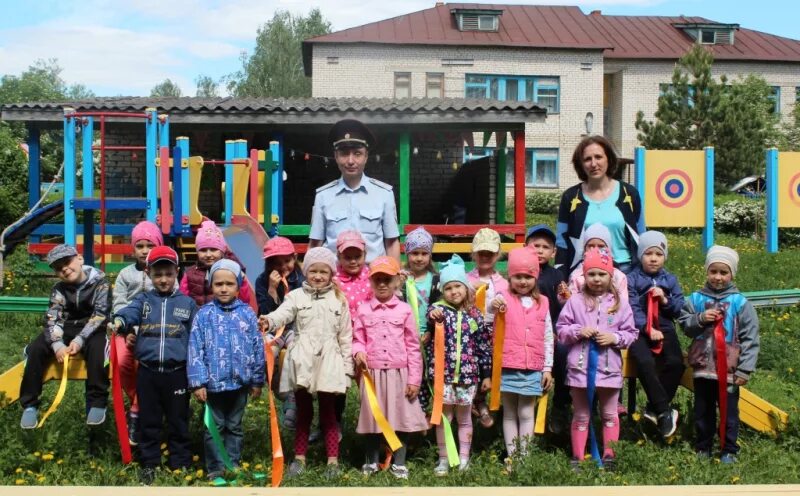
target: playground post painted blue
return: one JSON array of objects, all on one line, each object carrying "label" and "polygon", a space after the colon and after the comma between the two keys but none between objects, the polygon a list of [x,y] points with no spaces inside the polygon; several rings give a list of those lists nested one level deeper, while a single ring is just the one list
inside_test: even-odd
[{"label": "playground post painted blue", "polygon": [[705,159],[705,224],[702,235],[702,244],[705,252],[714,244],[714,166],[715,158],[714,147],[704,147]]},{"label": "playground post painted blue", "polygon": [[40,131],[38,127],[31,125],[27,125],[28,136],[27,140],[28,150],[28,192],[29,196],[28,203],[28,208],[32,208],[38,201],[41,197],[41,171],[40,148]]},{"label": "playground post painted blue", "polygon": [[146,141],[145,162],[146,186],[146,193],[148,202],[146,214],[146,219],[151,222],[155,222],[157,217],[158,210],[157,173],[156,169],[158,118],[156,109],[152,108],[147,108],[146,113],[150,116],[146,119],[145,126]]},{"label": "playground post painted blue", "polygon": [[777,253],[779,249],[778,236],[778,166],[779,152],[777,148],[770,148],[765,152],[766,166],[766,191],[767,195],[766,202],[766,249],[768,253]]},{"label": "playground post painted blue", "polygon": [[176,138],[176,148],[179,148],[182,158],[180,166],[181,204],[181,216],[175,218],[175,230],[178,235],[191,235],[191,230],[188,219],[190,210],[189,185],[189,175],[188,160],[190,156],[190,141],[188,137],[182,136]]},{"label": "playground post painted blue", "polygon": [[75,196],[75,180],[76,176],[75,157],[75,118],[69,114],[75,113],[73,108],[65,108],[64,127],[64,243],[76,246],[76,215],[73,203]]},{"label": "playground post painted blue", "polygon": [[[248,159],[247,146],[247,141],[243,139],[238,139],[234,141],[234,146],[235,156],[236,160],[244,160]],[[244,166],[240,164],[233,164],[233,170],[235,175],[240,174],[243,167]],[[233,192],[234,187],[233,185],[231,193],[233,198],[234,190]],[[249,176],[248,180],[245,184],[245,186],[249,184]],[[245,204],[246,202],[247,194],[245,196]]]},{"label": "playground post painted blue", "polygon": [[[224,225],[230,225],[232,221],[233,179],[233,164],[224,164],[224,182],[225,186],[224,209]],[[234,140],[225,140],[225,155],[224,160],[229,161],[233,160],[235,156],[235,144]]]},{"label": "playground post painted blue", "polygon": [[266,231],[270,233],[275,233],[276,226],[272,222],[272,214],[278,214],[278,225],[284,224],[283,212],[282,208],[283,202],[283,163],[282,152],[283,146],[282,135],[277,139],[270,142],[269,149],[268,168],[269,172],[265,178],[265,182],[271,178],[271,200],[270,219],[265,218],[265,226],[269,223],[271,227]]},{"label": "playground post painted blue", "polygon": [[642,205],[646,204],[645,203],[645,151],[646,151],[644,147],[636,147],[634,152],[635,182],[635,188],[639,191]]},{"label": "playground post painted blue", "polygon": [[93,117],[85,117],[82,126],[82,163],[83,185],[83,197],[92,197],[94,194],[94,168],[93,159],[94,155],[92,150],[93,140],[94,122]]},{"label": "playground post painted blue", "polygon": [[173,234],[178,235],[182,234],[182,227],[181,220],[183,216],[182,203],[182,183],[181,162],[183,155],[180,145],[173,148],[172,167],[173,195],[173,219],[172,230]]}]

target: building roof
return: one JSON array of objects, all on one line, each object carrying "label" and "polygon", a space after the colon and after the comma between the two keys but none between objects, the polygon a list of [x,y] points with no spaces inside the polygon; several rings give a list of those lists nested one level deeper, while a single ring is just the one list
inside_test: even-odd
[{"label": "building roof", "polygon": [[355,118],[371,124],[402,125],[447,125],[451,127],[490,126],[495,130],[524,129],[524,123],[544,119],[547,111],[531,102],[521,102],[449,98],[410,98],[406,99],[346,98],[209,98],[187,97],[172,98],[130,97],[103,97],[85,100],[66,102],[35,102],[10,104],[0,107],[0,119],[10,121],[39,122],[59,126],[63,119],[64,107],[70,107],[79,111],[101,112],[106,111],[141,112],[147,108],[157,108],[159,112],[169,114],[171,123],[204,124],[245,124],[290,126],[316,124],[330,124],[342,118]]},{"label": "building roof", "polygon": [[[310,76],[313,44],[338,43],[402,44],[543,48],[558,49],[604,50],[604,57],[613,58],[677,59],[686,53],[694,41],[677,24],[705,24],[735,27],[698,17],[614,16],[603,15],[598,10],[586,15],[576,6],[555,6],[448,3],[408,14],[308,39],[303,44],[303,55],[306,74]],[[800,41],[742,28],[735,30],[735,45],[708,45],[717,60],[747,60],[800,62]],[[459,9],[502,10],[498,31],[460,31],[452,11]]]}]

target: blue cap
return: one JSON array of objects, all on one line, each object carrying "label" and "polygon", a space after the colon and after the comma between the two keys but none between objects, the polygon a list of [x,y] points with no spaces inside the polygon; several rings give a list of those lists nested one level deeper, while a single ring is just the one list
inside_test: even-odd
[{"label": "blue cap", "polygon": [[210,286],[213,281],[214,274],[219,270],[226,270],[232,272],[235,276],[239,287],[241,288],[243,281],[243,276],[241,266],[236,262],[232,260],[223,258],[214,263],[209,270],[207,276],[207,284]]},{"label": "blue cap", "polygon": [[528,229],[526,236],[526,241],[536,233],[544,233],[548,237],[552,239],[555,244],[556,239],[556,235],[550,227],[546,224],[536,224]]}]

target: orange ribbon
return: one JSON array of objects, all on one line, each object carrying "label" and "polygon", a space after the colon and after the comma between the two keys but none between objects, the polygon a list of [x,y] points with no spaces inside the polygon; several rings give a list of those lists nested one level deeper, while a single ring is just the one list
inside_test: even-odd
[{"label": "orange ribbon", "polygon": [[431,415],[431,424],[437,425],[441,424],[443,409],[445,356],[445,332],[443,323],[439,322],[435,324],[434,341],[434,380],[433,403]]},{"label": "orange ribbon", "polygon": [[486,293],[488,285],[483,283],[476,291],[475,301],[475,305],[481,312],[481,314],[485,316],[486,312]]},{"label": "orange ribbon", "polygon": [[[659,298],[653,295],[652,291],[649,291],[647,298],[647,321],[645,331],[648,338],[651,339],[651,334],[654,329],[659,331]],[[651,351],[655,354],[660,354],[663,347],[663,339],[651,344]]]},{"label": "orange ribbon", "polygon": [[270,430],[273,462],[271,483],[273,487],[278,487],[282,480],[284,464],[284,457],[282,448],[277,415],[274,397],[271,387],[275,362],[271,347],[272,343],[282,335],[284,329],[282,326],[271,341],[265,338],[264,348],[267,366],[267,391],[269,403]]},{"label": "orange ribbon", "polygon": [[502,366],[502,361],[505,330],[505,312],[498,312],[495,317],[494,324],[494,342],[493,346],[491,383],[492,387],[490,397],[490,401],[489,410],[494,411],[499,410],[500,404],[500,389]]}]

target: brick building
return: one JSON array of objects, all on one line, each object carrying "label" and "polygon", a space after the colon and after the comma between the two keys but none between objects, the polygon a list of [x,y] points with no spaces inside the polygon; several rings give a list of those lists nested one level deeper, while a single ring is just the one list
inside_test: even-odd
[{"label": "brick building", "polygon": [[[306,40],[304,44],[305,73],[312,77],[313,97],[367,97],[376,98],[439,97],[532,101],[548,111],[546,121],[526,124],[526,188],[563,190],[578,181],[570,162],[573,149],[585,134],[603,134],[612,140],[621,156],[631,157],[638,143],[634,124],[637,111],[642,110],[647,119],[654,119],[659,94],[670,81],[676,62],[696,41],[708,46],[715,56],[714,72],[734,78],[752,73],[760,74],[773,88],[774,110],[787,117],[800,93],[800,42],[698,17],[607,16],[597,10],[585,15],[578,7],[556,6],[437,3],[435,7]],[[492,151],[494,140],[485,149],[477,137],[476,146],[467,148],[478,156]]]}]

